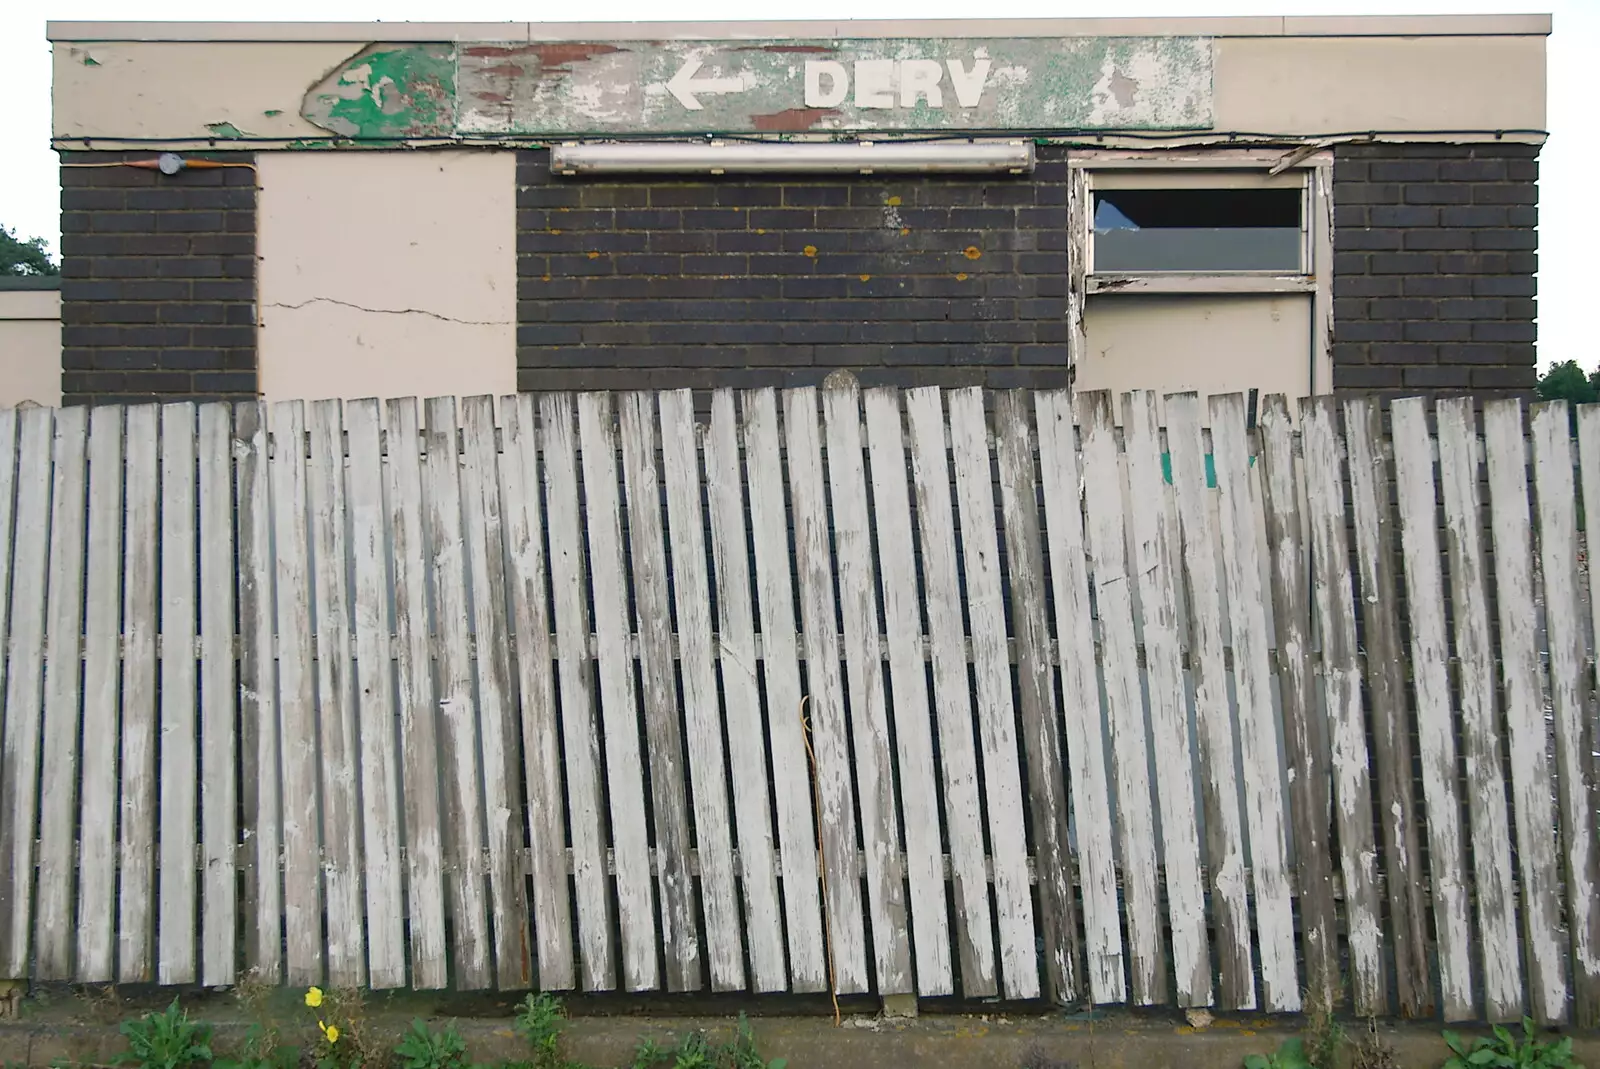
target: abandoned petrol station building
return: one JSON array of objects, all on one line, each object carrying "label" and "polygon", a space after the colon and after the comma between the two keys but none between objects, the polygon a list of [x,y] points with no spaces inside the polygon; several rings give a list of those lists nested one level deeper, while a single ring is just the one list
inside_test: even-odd
[{"label": "abandoned petrol station building", "polygon": [[54,23],[54,141],[62,159],[62,402],[189,397],[318,397],[814,383],[843,368],[864,383],[1283,391],[1526,391],[1534,381],[1537,160],[1545,123],[1544,15],[1488,16],[673,24],[266,24]]}]

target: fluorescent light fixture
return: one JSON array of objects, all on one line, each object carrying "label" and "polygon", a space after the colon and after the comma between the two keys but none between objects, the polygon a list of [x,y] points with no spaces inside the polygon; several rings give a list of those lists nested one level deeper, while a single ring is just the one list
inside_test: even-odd
[{"label": "fluorescent light fixture", "polygon": [[1031,141],[923,141],[834,143],[813,142],[761,143],[579,143],[559,145],[552,149],[551,170],[561,175],[593,175],[623,173],[697,173],[714,174],[763,173],[1020,173],[1033,171],[1035,157]]}]

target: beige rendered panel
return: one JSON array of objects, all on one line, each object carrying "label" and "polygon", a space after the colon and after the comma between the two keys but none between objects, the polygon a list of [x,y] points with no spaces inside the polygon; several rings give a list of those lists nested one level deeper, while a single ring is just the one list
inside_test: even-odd
[{"label": "beige rendered panel", "polygon": [[260,383],[265,399],[508,393],[516,390],[515,172],[513,152],[449,150],[424,152],[268,153],[259,158],[261,188],[259,214]]},{"label": "beige rendered panel", "polygon": [[1216,129],[1229,131],[1308,134],[1328,134],[1382,130],[1395,131],[1545,129],[1546,89],[1545,40],[1542,36],[1471,37],[1411,38],[1343,37],[1267,38],[1230,38],[1217,42],[1214,89]]},{"label": "beige rendered panel", "polygon": [[[1164,393],[1198,391],[1204,412],[1205,395],[1256,390],[1299,398],[1310,391],[1311,299],[1309,294],[1170,296],[1112,294],[1089,297],[1085,315],[1087,352],[1076,368],[1074,387],[1076,391],[1154,389]],[[1318,369],[1317,381],[1326,384],[1332,375],[1326,367]]]},{"label": "beige rendered panel", "polygon": [[59,291],[0,291],[0,406],[14,406],[26,400],[51,407],[59,405],[61,396],[61,336]]},{"label": "beige rendered panel", "polygon": [[85,43],[55,45],[53,60],[53,129],[55,138],[124,138],[200,139],[233,136],[280,138],[327,138],[327,132],[301,118],[301,105],[308,87],[361,47],[349,43],[183,42]]}]

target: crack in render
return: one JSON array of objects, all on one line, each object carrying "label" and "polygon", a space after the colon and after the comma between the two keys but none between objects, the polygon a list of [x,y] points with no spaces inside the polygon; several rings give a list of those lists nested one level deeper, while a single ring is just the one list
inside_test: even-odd
[{"label": "crack in render", "polygon": [[289,310],[298,310],[317,303],[329,304],[369,313],[391,315],[421,315],[444,322],[467,325],[501,326],[516,325],[512,320],[469,320],[443,315],[429,310],[412,308],[396,309],[373,308],[331,297],[317,296],[295,303],[270,302],[263,304],[262,308],[275,308]]}]

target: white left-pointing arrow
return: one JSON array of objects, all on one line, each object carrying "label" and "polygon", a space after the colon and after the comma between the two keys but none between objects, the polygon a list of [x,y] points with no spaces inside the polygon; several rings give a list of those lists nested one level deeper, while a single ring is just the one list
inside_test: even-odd
[{"label": "white left-pointing arrow", "polygon": [[743,78],[738,77],[694,79],[694,75],[700,70],[702,63],[699,58],[689,58],[666,85],[667,89],[684,108],[691,110],[703,110],[703,105],[697,97],[697,93],[723,94],[741,92],[746,87]]}]

